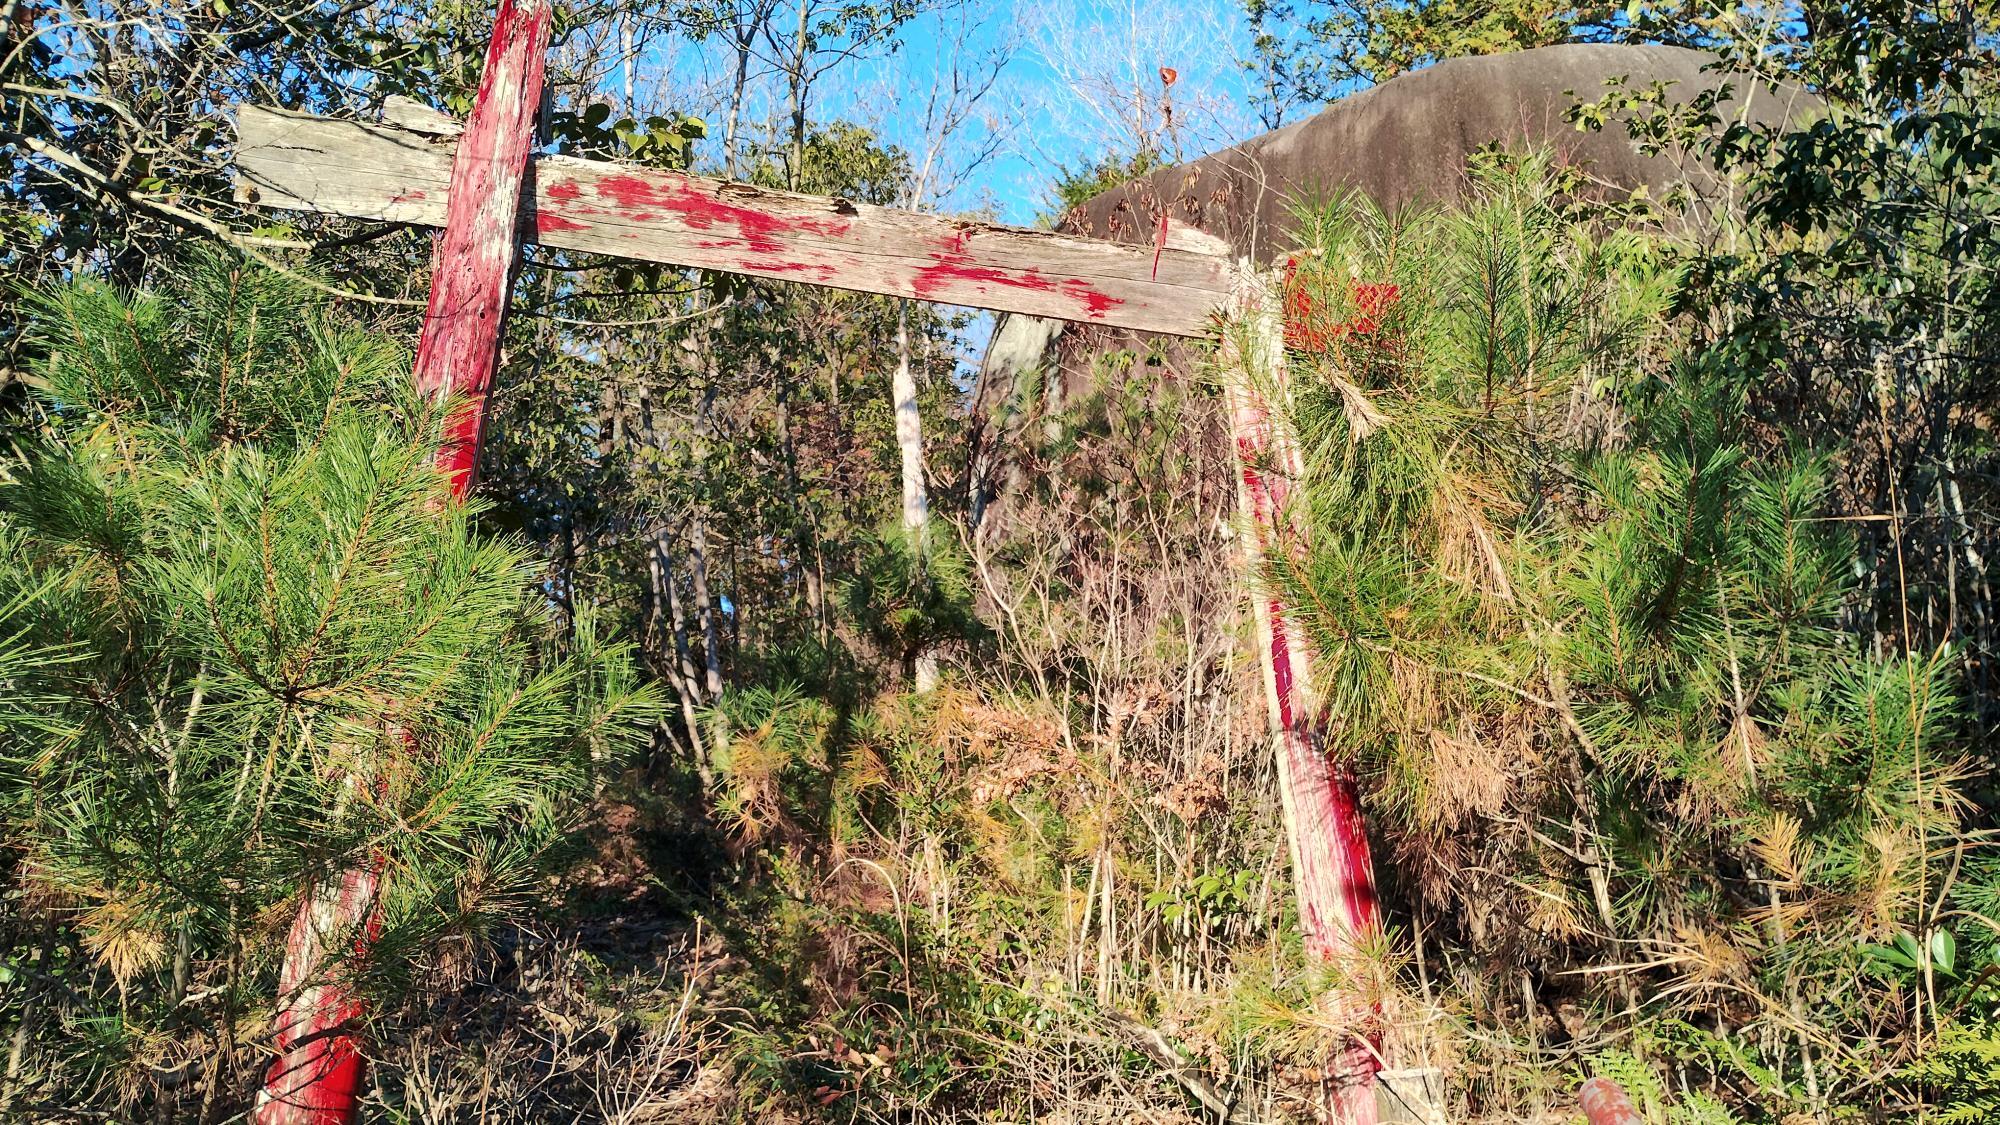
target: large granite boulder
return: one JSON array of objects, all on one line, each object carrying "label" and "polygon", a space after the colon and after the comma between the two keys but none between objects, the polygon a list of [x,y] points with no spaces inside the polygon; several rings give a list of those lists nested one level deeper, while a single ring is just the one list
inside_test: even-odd
[{"label": "large granite boulder", "polygon": [[1716,186],[1705,169],[1687,166],[1668,154],[1644,155],[1620,127],[1582,133],[1566,120],[1571,106],[1603,96],[1608,78],[1626,76],[1634,88],[1667,81],[1677,102],[1729,81],[1735,94],[1723,115],[1761,123],[1781,123],[1800,109],[1801,93],[1758,85],[1748,78],[1704,71],[1714,56],[1689,49],[1659,46],[1567,44],[1508,54],[1449,60],[1343,99],[1315,116],[1183,165],[1159,170],[1102,193],[1065,215],[1063,229],[1099,238],[1151,244],[1161,210],[1266,261],[1286,248],[1293,206],[1301,199],[1330,198],[1357,188],[1386,208],[1452,198],[1465,183],[1468,157],[1489,146],[1546,148],[1585,177],[1599,195],[1622,197],[1642,186],[1658,191],[1677,181],[1690,180],[1697,191]]},{"label": "large granite boulder", "polygon": [[[1386,208],[1452,199],[1468,184],[1468,158],[1486,147],[1545,148],[1581,177],[1585,192],[1621,200],[1643,186],[1659,198],[1671,185],[1685,183],[1701,198],[1716,199],[1724,188],[1707,169],[1669,154],[1645,155],[1618,122],[1598,132],[1580,132],[1567,119],[1571,106],[1603,97],[1609,80],[1623,76],[1633,89],[1669,82],[1669,101],[1681,102],[1728,82],[1733,94],[1717,111],[1724,120],[1776,125],[1810,111],[1819,104],[1808,94],[1706,69],[1716,57],[1689,49],[1659,46],[1570,44],[1507,54],[1449,60],[1345,98],[1308,119],[1183,165],[1161,169],[1095,196],[1062,218],[1063,230],[1126,243],[1154,244],[1162,213],[1225,241],[1237,253],[1268,263],[1289,249],[1293,210],[1302,200],[1330,199],[1358,189]],[[1020,465],[1010,454],[1031,416],[1058,407],[1092,359],[1123,348],[1142,351],[1150,363],[1182,368],[1194,354],[1186,345],[1126,331],[1003,315],[983,360],[973,411],[972,511],[976,525],[1019,483]],[[1024,403],[1021,391],[1032,385],[1043,402]],[[1038,367],[1047,377],[1024,382],[1022,376]]]}]

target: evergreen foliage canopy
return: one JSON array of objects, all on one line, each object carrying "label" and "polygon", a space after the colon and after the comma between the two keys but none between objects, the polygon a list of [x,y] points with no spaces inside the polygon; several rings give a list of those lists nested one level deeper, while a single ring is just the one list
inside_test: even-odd
[{"label": "evergreen foliage canopy", "polygon": [[52,428],[0,481],[0,594],[9,661],[1,670],[0,817],[29,905],[93,955],[118,988],[131,1051],[157,1022],[203,1017],[271,993],[241,967],[269,966],[296,898],[317,881],[360,865],[384,865],[384,938],[355,970],[437,967],[444,939],[477,940],[487,919],[527,903],[600,771],[646,739],[660,712],[653,689],[638,685],[627,648],[597,640],[587,620],[567,639],[550,629],[528,549],[478,532],[479,504],[456,503],[429,461],[443,413],[415,396],[401,350],[330,315],[294,280],[201,258],[169,295],[128,295],[86,280],[32,298]]},{"label": "evergreen foliage canopy", "polygon": [[[1544,160],[1507,158],[1477,171],[1471,200],[1454,210],[1388,215],[1359,202],[1306,211],[1289,302],[1309,323],[1293,333],[1293,415],[1307,457],[1298,495],[1309,547],[1272,554],[1272,580],[1314,639],[1335,751],[1361,764],[1376,819],[1421,916],[1444,919],[1495,974],[1522,962],[1554,977],[1600,944],[1604,1012],[1632,1004],[1608,988],[1633,969],[1652,971],[1649,1035],[1675,1024],[1687,997],[1798,996],[1822,1035],[1847,1039],[1930,1017],[1857,987],[1860,945],[1918,929],[1948,873],[1937,864],[1968,810],[1956,654],[1862,650],[1838,619],[1854,592],[1853,543],[1827,514],[1828,454],[1800,445],[1773,455],[1723,349],[1703,350],[1667,314],[1677,279],[1659,244],[1630,233],[1607,234],[1571,207]],[[1704,1064],[1748,1081],[1774,1106],[1882,1093],[1809,1091],[1764,1054],[1738,1052]]]}]

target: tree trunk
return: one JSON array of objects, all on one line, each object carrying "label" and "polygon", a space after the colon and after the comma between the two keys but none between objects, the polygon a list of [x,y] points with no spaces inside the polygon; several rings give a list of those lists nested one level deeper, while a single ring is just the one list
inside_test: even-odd
[{"label": "tree trunk", "polygon": [[808,72],[809,58],[808,36],[812,4],[804,0],[800,0],[794,50],[787,73],[788,85],[788,114],[790,121],[790,133],[788,149],[788,187],[795,191],[801,190],[805,147],[808,86],[810,79]]},{"label": "tree trunk", "polygon": [[922,448],[922,426],[909,332],[909,306],[907,301],[899,303],[896,341],[898,356],[892,386],[896,438],[900,453],[902,494],[901,522],[904,530],[914,536],[920,535],[927,521],[928,507]]},{"label": "tree trunk", "polygon": [[617,17],[617,26],[622,73],[622,109],[627,118],[636,118],[635,101],[635,63],[631,25],[631,13],[621,11]]},{"label": "tree trunk", "polygon": [[830,633],[822,571],[818,564],[819,556],[815,522],[798,473],[798,455],[790,424],[789,379],[781,374],[776,380],[776,419],[779,431],[781,460],[788,503],[792,518],[792,544],[795,556],[791,563],[798,574],[808,612],[814,621],[817,634],[823,642]]},{"label": "tree trunk", "polygon": [[[710,699],[702,693],[702,682],[691,653],[688,621],[672,561],[676,551],[674,523],[665,511],[654,514],[658,522],[652,531],[648,562],[651,604],[647,630],[648,650],[656,655],[654,663],[674,690],[679,702],[692,763],[705,784],[713,780],[698,712]],[[667,450],[667,437],[660,425],[655,406],[655,390],[642,392],[640,421],[647,444],[664,455]],[[704,333],[713,327],[704,325]]]},{"label": "tree trunk", "polygon": [[680,602],[671,562],[672,531],[663,524],[655,533],[649,566],[653,589],[654,617],[652,632],[657,640],[664,637],[666,650],[660,663],[679,700],[693,762],[704,784],[711,783],[712,777],[698,714],[703,701],[689,650],[686,618]]},{"label": "tree trunk", "polygon": [[708,533],[705,517],[698,511],[691,522],[689,558],[693,595],[703,639],[704,660],[703,665],[706,697],[711,702],[721,695],[723,687],[717,607],[709,586],[706,561]]},{"label": "tree trunk", "polygon": [[694,467],[698,494],[690,522],[689,564],[693,595],[703,640],[705,684],[708,700],[713,702],[723,691],[718,608],[709,583],[708,564],[709,535],[706,521],[709,477],[707,459],[713,428],[713,410],[720,372],[711,330],[720,324],[722,314],[717,312],[713,325],[705,325],[696,338],[696,352],[705,384],[697,412],[694,445]]},{"label": "tree trunk", "polygon": [[[892,394],[896,439],[900,453],[902,493],[901,525],[919,569],[924,565],[928,504],[924,473],[921,419],[909,332],[909,302],[899,302],[896,340],[897,362],[892,381]],[[934,690],[939,680],[938,663],[934,653],[921,649],[912,657],[913,685],[918,692]]]},{"label": "tree trunk", "polygon": [[1609,1079],[1598,1077],[1586,1081],[1579,1090],[1578,1103],[1589,1125],[1643,1125],[1645,1119],[1640,1116],[1621,1087]]},{"label": "tree trunk", "polygon": [[[354,1120],[366,1063],[349,1025],[362,1014],[362,1005],[339,975],[351,957],[361,957],[380,932],[379,899],[381,863],[369,869],[351,868],[307,891],[288,936],[279,992],[285,1004],[277,1016],[275,1042],[279,1052],[260,1091],[254,1120],[260,1125],[340,1125]],[[343,937],[351,940],[350,948],[341,948]]]},{"label": "tree trunk", "polygon": [[738,0],[732,12],[733,47],[735,56],[733,80],[724,133],[724,176],[733,181],[738,176],[738,140],[741,117],[747,82],[747,71],[756,30],[761,20],[753,21],[742,5],[742,0]]}]

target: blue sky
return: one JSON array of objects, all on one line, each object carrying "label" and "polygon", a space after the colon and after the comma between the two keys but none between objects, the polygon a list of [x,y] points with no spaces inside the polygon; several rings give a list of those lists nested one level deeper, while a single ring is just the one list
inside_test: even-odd
[{"label": "blue sky", "polygon": [[[1129,152],[1143,133],[1174,155],[1187,159],[1260,132],[1238,59],[1248,53],[1248,34],[1238,0],[1054,0],[966,0],[947,11],[927,12],[906,28],[896,51],[842,65],[814,94],[813,115],[865,124],[919,158],[930,155],[932,189],[923,204],[947,211],[987,211],[1006,222],[1027,223],[1047,207],[1048,188],[1059,165],[1079,166],[1115,149]],[[680,42],[658,48],[643,67],[664,86],[650,91],[661,104],[695,108],[720,132],[719,92],[728,68],[714,46]],[[926,114],[934,91],[949,90],[954,74],[974,87],[992,84],[942,141],[927,137],[926,119],[957,114]],[[766,75],[751,106],[750,119],[769,121],[780,108],[775,77]],[[1170,92],[1174,125],[1168,130],[1161,112],[1161,67],[1179,74]]]},{"label": "blue sky", "polygon": [[[1249,76],[1238,63],[1250,53],[1250,33],[1237,0],[944,0],[952,6],[928,11],[904,28],[895,48],[841,65],[815,90],[809,112],[815,120],[841,119],[861,124],[909,152],[919,168],[929,165],[931,189],[917,205],[948,213],[976,213],[1026,226],[1051,209],[1050,187],[1061,167],[1081,167],[1111,152],[1130,153],[1143,134],[1173,161],[1189,160],[1265,131],[1250,101]],[[712,169],[720,164],[723,113],[733,61],[720,42],[696,43],[677,37],[647,48],[634,72],[634,101],[645,113],[667,110],[700,114],[711,127],[700,161]],[[781,78],[765,65],[754,74],[744,120],[748,130],[780,128],[784,108]],[[948,89],[955,73],[983,92],[954,130],[940,137],[927,123],[934,90]],[[960,332],[961,363],[975,365],[991,328],[991,317],[981,314]],[[1172,126],[1163,113],[1161,70],[1165,66],[1177,74],[1169,94]],[[622,94],[623,73],[604,74],[602,90],[615,99]],[[793,13],[800,0],[780,0]]]}]

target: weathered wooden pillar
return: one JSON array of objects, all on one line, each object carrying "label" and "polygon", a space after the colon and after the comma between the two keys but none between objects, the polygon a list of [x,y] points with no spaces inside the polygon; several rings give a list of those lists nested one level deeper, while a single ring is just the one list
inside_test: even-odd
[{"label": "weathered wooden pillar", "polygon": [[[1380,928],[1371,856],[1352,774],[1329,757],[1322,743],[1324,712],[1313,686],[1312,658],[1302,630],[1264,578],[1264,560],[1272,552],[1304,549],[1295,513],[1287,507],[1292,483],[1302,475],[1303,459],[1279,412],[1287,383],[1281,303],[1272,281],[1247,262],[1240,265],[1233,323],[1225,329],[1222,358],[1233,441],[1239,461],[1239,506],[1245,527],[1244,550],[1251,577],[1258,644],[1294,876],[1297,907],[1308,955],[1327,961],[1348,960],[1359,955]],[[1341,1015],[1355,1024],[1358,1032],[1336,1046],[1330,1074],[1332,1110],[1342,1125],[1376,1125],[1377,1037],[1369,1029],[1379,1014],[1365,997],[1335,997]]]},{"label": "weathered wooden pillar", "polygon": [[415,361],[414,379],[419,390],[436,399],[458,396],[463,402],[449,420],[436,462],[449,476],[454,497],[464,499],[472,485],[486,418],[485,402],[497,364],[512,269],[520,248],[519,222],[525,176],[535,139],[551,20],[551,0],[501,0],[481,85],[453,160],[445,228],[437,246],[429,305]]},{"label": "weathered wooden pillar", "polygon": [[[540,101],[551,19],[550,0],[501,0],[476,102],[453,159],[446,226],[435,251],[432,289],[415,365],[414,378],[420,390],[436,399],[457,398],[460,404],[448,418],[436,460],[459,500],[470,490],[484,428],[486,396],[497,364],[510,275],[518,248],[519,207]],[[382,854],[363,869],[344,871],[307,889],[288,937],[276,1023],[277,1058],[268,1072],[253,1116],[257,1125],[346,1125],[356,1118],[365,1061],[354,1025],[364,1011],[344,976],[379,934],[379,889],[390,858]],[[372,780],[351,775],[341,780],[349,791]]]},{"label": "weathered wooden pillar", "polygon": [[1589,1125],[1643,1125],[1644,1119],[1634,1108],[1622,1087],[1610,1079],[1597,1077],[1585,1081],[1579,1091],[1578,1102]]}]

